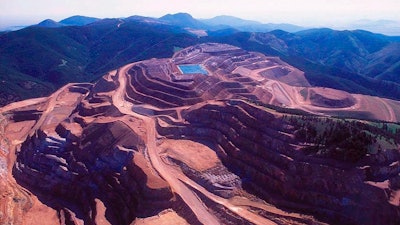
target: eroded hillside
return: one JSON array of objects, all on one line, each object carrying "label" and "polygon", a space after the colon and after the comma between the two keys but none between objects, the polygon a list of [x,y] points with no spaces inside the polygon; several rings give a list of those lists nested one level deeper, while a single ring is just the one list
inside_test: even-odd
[{"label": "eroded hillside", "polygon": [[[130,64],[108,73],[95,83],[68,84],[47,98],[33,99],[14,103],[1,108],[0,195],[0,223],[7,224],[264,224],[400,224],[400,177],[399,126],[400,102],[378,98],[352,94],[331,89],[310,87],[303,72],[277,58],[243,50],[230,45],[207,43],[180,50],[170,59],[153,59]],[[357,117],[363,120],[338,118],[333,116]]]}]

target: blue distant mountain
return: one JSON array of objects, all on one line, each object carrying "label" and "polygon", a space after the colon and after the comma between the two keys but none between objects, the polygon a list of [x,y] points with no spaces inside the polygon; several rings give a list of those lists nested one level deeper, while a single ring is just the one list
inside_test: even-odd
[{"label": "blue distant mountain", "polygon": [[392,36],[400,36],[400,21],[386,20],[379,20],[375,21],[371,20],[359,20],[343,27],[346,29],[355,30],[365,30],[376,33],[379,33]]},{"label": "blue distant mountain", "polygon": [[42,27],[46,27],[51,28],[60,27],[64,26],[64,25],[55,21],[50,19],[47,19],[43,21],[36,25],[37,26]]},{"label": "blue distant mountain", "polygon": [[295,32],[307,29],[306,28],[291,24],[283,23],[279,24],[271,23],[264,24],[256,21],[249,20],[245,20],[237,17],[229,16],[218,16],[213,18],[201,20],[205,24],[213,26],[218,26],[222,28],[222,26],[228,26],[236,29],[241,31],[250,32],[266,32],[274,30],[283,30],[289,32]]},{"label": "blue distant mountain", "polygon": [[190,14],[186,13],[179,13],[175,14],[168,14],[164,16],[159,18],[159,20],[167,22],[172,25],[173,25],[185,28],[200,29],[209,29],[210,27],[196,19],[191,16]]},{"label": "blue distant mountain", "polygon": [[97,21],[101,19],[90,17],[76,15],[76,16],[69,17],[58,22],[64,25],[71,26],[83,26]]},{"label": "blue distant mountain", "polygon": [[231,16],[223,15],[221,16],[217,16],[213,18],[207,19],[202,19],[201,21],[206,24],[216,26],[223,25],[232,26],[230,27],[246,26],[261,25],[262,23],[255,21],[249,20],[245,20],[237,17]]},{"label": "blue distant mountain", "polygon": [[71,16],[73,17],[69,17],[58,22],[55,21],[50,19],[47,19],[43,21],[36,25],[36,26],[43,27],[53,28],[65,26],[83,26],[100,20],[101,19],[91,17],[79,16]]}]

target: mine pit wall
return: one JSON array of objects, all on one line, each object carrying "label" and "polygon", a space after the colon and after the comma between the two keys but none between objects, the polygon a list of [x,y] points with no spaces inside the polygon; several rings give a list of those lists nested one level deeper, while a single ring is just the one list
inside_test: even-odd
[{"label": "mine pit wall", "polygon": [[149,78],[147,74],[142,72],[141,68],[137,66],[136,66],[131,69],[130,74],[132,76],[136,76],[137,80],[142,84],[147,87],[154,90],[162,90],[167,93],[172,93],[182,98],[195,98],[199,97],[195,91],[189,89],[188,87],[181,85],[176,84],[172,82],[168,82],[160,79],[156,79],[153,77]]},{"label": "mine pit wall", "polygon": [[315,215],[325,221],[343,224],[400,224],[399,208],[388,203],[388,198],[383,190],[364,183],[366,176],[364,171],[355,167],[344,169],[318,163],[309,159],[295,148],[297,144],[290,134],[293,130],[291,124],[283,124],[280,119],[265,111],[241,102],[233,104],[226,106],[207,106],[187,112],[183,115],[187,123],[166,125],[159,122],[156,126],[158,133],[168,138],[177,139],[186,138],[195,140],[201,139],[217,143],[221,148],[216,150],[225,165],[232,171],[241,177],[244,188],[255,193],[274,205],[295,209]]},{"label": "mine pit wall", "polygon": [[[84,99],[80,102],[76,108],[72,113],[73,114],[79,114],[79,116],[87,117],[91,116],[95,116],[99,115],[108,116],[118,117],[123,115],[116,106],[111,103],[111,97],[105,96],[99,96],[95,95],[95,96],[88,97]],[[78,118],[73,118],[76,119]]]},{"label": "mine pit wall", "polygon": [[159,107],[168,107],[188,105],[192,105],[208,99],[223,98],[233,94],[249,94],[250,90],[238,82],[222,81],[215,77],[203,77],[201,82],[195,82],[192,90],[183,89],[175,87],[172,82],[161,82],[149,77],[149,75],[143,72],[143,68],[139,66],[133,66],[129,72],[129,85],[127,89],[127,93],[130,98],[142,102],[146,102]]},{"label": "mine pit wall", "polygon": [[177,106],[175,105],[170,103],[154,97],[148,95],[147,90],[147,88],[143,88],[144,92],[144,93],[139,90],[140,87],[133,84],[132,84],[134,77],[132,76],[128,76],[129,83],[126,88],[127,99],[126,97],[125,100],[130,101],[135,100],[133,101],[140,102],[145,102],[149,104],[158,106],[164,108],[169,108]]},{"label": "mine pit wall", "polygon": [[173,77],[177,75],[173,74],[170,74],[170,77],[171,81],[164,80],[160,78],[156,77],[153,77],[151,78],[161,84],[164,84],[165,86],[169,86],[182,90],[184,90],[190,93],[193,92],[193,84],[195,83],[199,83],[206,78],[199,76],[194,77],[187,85],[180,84],[176,82],[170,82],[173,81]]},{"label": "mine pit wall", "polygon": [[93,84],[89,83],[79,83],[81,84],[76,84],[68,88],[70,89],[67,89],[71,92],[83,94],[87,94],[91,89],[93,86]]},{"label": "mine pit wall", "polygon": [[112,80],[109,80],[105,79],[105,77],[100,78],[93,87],[92,89],[92,93],[97,93],[114,91],[115,90],[119,87],[119,83],[118,78],[117,76],[114,76]]},{"label": "mine pit wall", "polygon": [[[190,92],[185,90],[181,90],[176,88],[163,85],[157,83],[149,80],[146,75],[142,72],[141,68],[133,67],[131,71],[130,82],[131,87],[135,87],[133,88],[144,95],[167,102],[171,103],[173,105],[189,105],[197,103],[201,101],[202,99],[198,97],[196,93],[192,91]],[[132,92],[133,90],[128,91],[129,96],[136,96]]]},{"label": "mine pit wall", "polygon": [[107,93],[114,90],[119,87],[119,83],[114,75],[113,80],[107,80],[103,77],[98,80],[90,90],[86,98],[81,101],[76,108],[71,114],[77,113],[81,116],[93,116],[97,115],[112,116],[122,116],[118,109],[112,104],[112,96]]},{"label": "mine pit wall", "polygon": [[17,111],[12,113],[10,119],[15,122],[25,121],[30,120],[38,120],[42,114],[42,112],[37,110],[28,110],[26,111]]},{"label": "mine pit wall", "polygon": [[[144,143],[136,134],[126,128],[120,123],[115,122],[109,124],[95,125],[84,128],[80,143],[76,143],[76,138],[64,128],[58,128],[59,136],[50,136],[39,129],[34,136],[28,138],[22,145],[17,154],[17,159],[13,169],[13,174],[18,183],[30,190],[39,197],[42,201],[60,212],[72,211],[87,224],[95,224],[96,206],[94,199],[100,199],[106,207],[106,218],[113,224],[129,224],[138,216],[152,216],[167,208],[179,208],[179,202],[170,201],[173,196],[169,188],[151,189],[145,185],[147,176],[142,169],[132,163],[135,152],[143,148]],[[133,149],[131,152],[121,151],[118,146],[120,145],[129,146]],[[115,130],[121,130],[120,134]],[[186,206],[180,206],[183,210]]]},{"label": "mine pit wall", "polygon": [[202,194],[202,193],[195,189],[192,189],[196,194],[213,213],[215,215],[220,219],[221,223],[221,224],[228,225],[254,225],[256,224],[250,222],[245,218],[240,217],[233,212],[222,205],[216,204],[211,200]]},{"label": "mine pit wall", "polygon": [[97,115],[104,114],[104,112],[108,112],[115,111],[115,113],[117,109],[114,105],[108,104],[100,105],[95,107],[91,106],[87,106],[84,104],[80,104],[78,107],[79,115],[86,117],[87,116],[93,116]]},{"label": "mine pit wall", "polygon": [[[232,190],[236,188],[240,188],[240,181],[239,177],[233,174],[225,167],[221,165],[218,165],[212,169],[216,170],[212,172],[210,171],[204,171],[200,172],[193,169],[183,162],[180,161],[173,158],[168,158],[168,160],[175,164],[179,166],[184,174],[192,180],[201,185],[208,190],[214,194],[227,199],[231,198],[235,196]],[[221,178],[218,182],[214,182],[210,179],[204,175],[207,173],[212,173],[216,177]],[[226,182],[226,178],[222,178],[226,174],[235,176],[232,180]],[[215,183],[222,185],[230,189],[223,189],[219,186],[215,185]]]},{"label": "mine pit wall", "polygon": [[118,81],[116,76],[114,76],[112,80],[108,80],[104,77],[101,77],[95,84],[88,87],[76,87],[74,86],[70,88],[70,92],[73,87],[74,91],[75,89],[80,88],[82,89],[81,92],[86,91],[84,94],[88,93],[88,95],[83,102],[88,103],[103,103],[107,102],[107,103],[111,102],[111,97],[104,94],[109,92],[114,91],[119,87],[119,81]]}]

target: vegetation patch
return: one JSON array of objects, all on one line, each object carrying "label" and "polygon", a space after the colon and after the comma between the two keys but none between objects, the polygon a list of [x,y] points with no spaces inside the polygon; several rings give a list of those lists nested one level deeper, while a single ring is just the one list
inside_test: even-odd
[{"label": "vegetation patch", "polygon": [[296,139],[303,143],[302,151],[308,155],[327,158],[331,158],[342,161],[351,162],[355,162],[361,159],[367,154],[373,154],[388,148],[396,148],[400,142],[400,127],[398,124],[386,123],[364,122],[352,120],[318,117],[286,115],[282,118],[293,125],[295,130],[294,134]]}]

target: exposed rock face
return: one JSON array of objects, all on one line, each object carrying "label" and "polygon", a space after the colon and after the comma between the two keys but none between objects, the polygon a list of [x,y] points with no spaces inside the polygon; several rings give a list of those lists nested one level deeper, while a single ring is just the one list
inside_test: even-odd
[{"label": "exposed rock face", "polygon": [[[100,199],[106,207],[106,216],[112,224],[128,224],[136,217],[162,209],[166,205],[171,207],[169,201],[173,196],[168,188],[157,189],[153,190],[146,186],[146,176],[141,168],[137,165],[132,163],[135,152],[143,151],[144,145],[143,140],[125,125],[117,121],[110,123],[98,124],[94,123],[84,128],[78,142],[74,142],[77,138],[64,128],[64,133],[49,135],[40,130],[22,145],[14,169],[14,175],[21,182],[41,192],[49,193],[53,196],[43,196],[45,201],[52,201],[46,198],[58,198],[71,204],[71,208],[75,208],[84,216],[83,220],[88,224],[93,223],[96,214],[95,199]],[[150,199],[156,198],[160,205],[145,203]],[[52,207],[64,207],[59,202]]]},{"label": "exposed rock face", "polygon": [[[244,186],[250,189],[270,202],[283,207],[294,208],[316,213],[323,217],[344,224],[372,224],[376,223],[389,224],[396,224],[400,218],[395,219],[392,217],[399,214],[399,208],[382,200],[388,198],[384,190],[364,183],[374,177],[388,176],[397,180],[398,164],[390,170],[379,166],[366,169],[361,169],[354,166],[334,165],[325,165],[319,160],[307,157],[299,152],[296,146],[302,145],[291,137],[294,128],[272,114],[240,101],[228,101],[226,106],[209,105],[187,112],[184,117],[191,125],[177,124],[166,126],[158,126],[159,133],[172,138],[178,138],[183,135],[190,138],[203,139],[214,142],[221,147],[219,153],[227,167],[240,175]],[[398,156],[388,153],[392,158],[384,162],[398,160]],[[374,159],[367,159],[369,164]],[[397,182],[391,182],[393,186]]]},{"label": "exposed rock face", "polygon": [[[12,221],[16,224],[34,224],[37,219],[52,212],[48,224],[133,224],[377,224],[400,224],[400,180],[399,125],[392,123],[357,122],[310,114],[313,108],[305,108],[309,113],[296,109],[277,107],[295,101],[290,93],[300,90],[281,83],[285,79],[298,85],[303,82],[301,72],[275,58],[244,51],[233,46],[216,44],[204,44],[182,50],[171,59],[154,59],[125,66],[106,75],[94,84],[69,84],[47,98],[26,101],[3,108],[0,122],[1,136],[1,159],[7,159],[9,166],[2,166],[0,173],[7,181],[0,184],[14,191],[3,192],[0,202],[7,202],[22,219],[9,220],[12,216],[0,217],[1,222]],[[354,145],[334,145],[328,141],[333,129],[340,125],[351,130],[351,135],[363,137],[369,142]],[[359,146],[369,149],[353,161],[341,161],[326,152],[352,151]],[[182,74],[177,67],[182,64],[201,64],[209,74]],[[10,207],[0,206],[1,213],[8,212]],[[29,193],[21,192],[18,185],[24,187]],[[11,203],[12,196],[19,200]]]},{"label": "exposed rock face", "polygon": [[[187,209],[176,199],[165,181],[155,175],[145,172],[150,165],[143,156],[145,147],[143,139],[128,126],[129,122],[136,122],[132,118],[127,121],[112,118],[122,116],[116,107],[108,102],[111,98],[101,95],[102,91],[114,91],[116,86],[113,87],[102,80],[96,84],[86,99],[81,102],[71,116],[59,124],[54,129],[39,129],[25,140],[17,154],[17,159],[14,166],[13,174],[19,183],[38,195],[39,199],[58,211],[63,218],[65,224],[75,224],[77,219],[82,221],[86,224],[103,224],[98,222],[99,200],[106,209],[104,217],[112,224],[130,224],[135,218],[152,216],[165,209],[172,208],[182,215]],[[107,117],[111,119],[110,121],[91,122],[84,119],[93,115]],[[188,220],[190,220],[190,213],[186,213]],[[148,180],[153,180],[154,184],[149,184]],[[144,161],[136,164],[135,160]],[[88,102],[96,102],[96,104],[88,104]],[[105,88],[100,86],[105,84]]]}]

